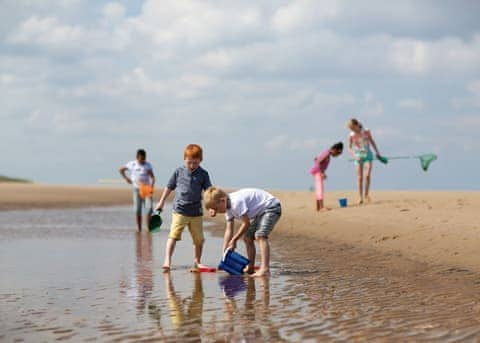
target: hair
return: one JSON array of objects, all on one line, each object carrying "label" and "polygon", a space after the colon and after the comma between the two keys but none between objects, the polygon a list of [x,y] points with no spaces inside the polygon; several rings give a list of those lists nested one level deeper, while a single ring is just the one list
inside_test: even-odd
[{"label": "hair", "polygon": [[351,129],[352,129],[353,126],[358,126],[361,130],[363,127],[362,125],[357,119],[353,118],[351,119],[347,122],[347,127]]},{"label": "hair", "polygon": [[338,142],[333,145],[332,144],[331,150],[335,150],[338,151],[343,152],[343,144],[342,142]]},{"label": "hair", "polygon": [[146,158],[146,151],[143,149],[138,149],[136,155],[137,157],[141,157],[139,156]]},{"label": "hair", "polygon": [[203,196],[204,205],[206,209],[210,209],[215,207],[218,202],[223,198],[228,197],[227,193],[223,190],[219,188],[211,186],[206,191],[205,189]]},{"label": "hair", "polygon": [[184,151],[184,159],[188,158],[186,157],[193,158],[198,158],[201,162],[203,159],[203,152],[202,148],[198,145],[196,144],[191,144],[187,145]]}]

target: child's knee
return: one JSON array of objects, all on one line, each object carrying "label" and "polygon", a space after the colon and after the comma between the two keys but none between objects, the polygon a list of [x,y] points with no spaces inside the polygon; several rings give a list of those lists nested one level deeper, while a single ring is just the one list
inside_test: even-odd
[{"label": "child's knee", "polygon": [[254,237],[245,235],[243,238],[244,242],[249,243],[253,243],[254,241]]},{"label": "child's knee", "polygon": [[268,242],[268,236],[258,236],[254,238],[256,239],[255,240],[260,243],[261,242]]}]

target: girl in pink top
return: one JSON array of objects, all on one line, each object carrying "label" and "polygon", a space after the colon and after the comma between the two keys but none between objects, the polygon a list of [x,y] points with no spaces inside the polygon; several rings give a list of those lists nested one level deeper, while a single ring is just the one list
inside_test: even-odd
[{"label": "girl in pink top", "polygon": [[[377,159],[380,155],[380,153],[371,133],[369,129],[363,127],[361,123],[356,119],[352,119],[347,123],[347,127],[351,130],[349,137],[349,150],[355,160],[359,198],[359,204],[363,204],[365,198],[366,202],[371,202],[371,199],[369,195],[370,179],[372,168],[372,162],[374,158],[370,145],[372,146],[375,151]],[[363,177],[365,173],[365,190],[363,194]]]},{"label": "girl in pink top", "polygon": [[343,142],[339,142],[335,144],[330,148],[324,151],[314,159],[314,166],[311,168],[310,172],[314,178],[317,211],[329,210],[330,209],[324,206],[324,181],[327,177],[325,172],[328,167],[330,160],[330,156],[337,157],[342,153],[343,149]]}]

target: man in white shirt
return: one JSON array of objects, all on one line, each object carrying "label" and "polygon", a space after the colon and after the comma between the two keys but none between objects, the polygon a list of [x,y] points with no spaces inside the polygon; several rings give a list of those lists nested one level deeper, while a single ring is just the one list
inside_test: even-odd
[{"label": "man in white shirt", "polygon": [[[146,152],[142,149],[138,149],[136,156],[136,160],[130,161],[118,170],[126,182],[133,185],[133,192],[134,210],[136,214],[137,228],[139,232],[142,230],[142,209],[144,206],[146,210],[147,226],[148,228],[151,212],[152,214],[152,205],[153,187],[155,182],[155,178],[152,165],[146,160]],[[151,192],[146,192],[149,194],[143,194],[140,189],[140,187],[150,186]]]}]

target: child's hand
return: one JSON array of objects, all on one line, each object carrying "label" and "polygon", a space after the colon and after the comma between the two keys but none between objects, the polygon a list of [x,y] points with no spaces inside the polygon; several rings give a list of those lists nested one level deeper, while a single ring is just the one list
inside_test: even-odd
[{"label": "child's hand", "polygon": [[236,248],[236,241],[232,239],[232,241],[231,239],[227,246],[227,249],[235,250]]},{"label": "child's hand", "polygon": [[160,201],[156,206],[154,210],[155,211],[162,211],[163,209],[163,203]]},{"label": "child's hand", "polygon": [[213,209],[209,209],[208,212],[209,212],[209,216],[211,217],[215,217],[216,215],[216,211]]},{"label": "child's hand", "polygon": [[323,180],[326,180],[327,179],[327,175],[323,173],[322,175],[321,175]]}]

